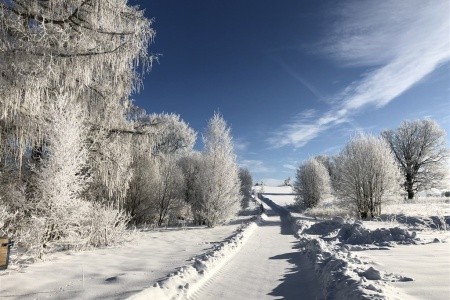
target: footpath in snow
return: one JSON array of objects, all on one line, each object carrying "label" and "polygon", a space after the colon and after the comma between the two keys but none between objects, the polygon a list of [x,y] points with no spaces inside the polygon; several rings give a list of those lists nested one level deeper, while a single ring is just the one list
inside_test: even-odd
[{"label": "footpath in snow", "polygon": [[283,208],[277,206],[268,201],[265,206],[266,215],[238,253],[233,256],[226,265],[219,270],[202,285],[190,298],[195,299],[272,299],[276,298],[295,299],[323,299],[322,288],[315,275],[313,267],[304,256],[298,250],[298,240],[295,238],[289,213]]}]

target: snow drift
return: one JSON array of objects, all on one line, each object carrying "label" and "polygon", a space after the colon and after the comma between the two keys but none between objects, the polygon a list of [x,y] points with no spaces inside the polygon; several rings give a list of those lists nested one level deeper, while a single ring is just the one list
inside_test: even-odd
[{"label": "snow drift", "polygon": [[214,245],[212,249],[205,253],[191,259],[192,263],[182,267],[177,271],[168,275],[167,277],[159,282],[154,283],[152,287],[144,290],[128,299],[132,300],[147,299],[181,299],[186,298],[193,293],[210,277],[228,261],[234,254],[238,252],[247,239],[258,225],[253,221],[244,225],[233,235],[217,245]]},{"label": "snow drift", "polygon": [[359,221],[349,222],[339,217],[330,220],[326,220],[311,224],[307,221],[297,221],[297,235],[300,240],[301,251],[314,263],[316,273],[324,285],[326,298],[339,299],[382,299],[386,298],[382,288],[387,282],[400,281],[412,281],[412,278],[391,274],[386,274],[372,267],[368,267],[358,258],[348,250],[362,250],[378,246],[378,249],[388,249],[380,247],[392,246],[396,244],[417,244],[418,240],[415,233],[399,227],[370,229],[366,228],[363,223]]}]

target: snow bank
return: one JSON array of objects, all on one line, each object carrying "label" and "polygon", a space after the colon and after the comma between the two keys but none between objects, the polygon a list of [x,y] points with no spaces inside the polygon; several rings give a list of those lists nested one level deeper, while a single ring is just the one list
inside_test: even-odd
[{"label": "snow bank", "polygon": [[368,278],[364,277],[365,271],[372,273],[370,270],[361,271],[361,267],[357,267],[362,263],[356,258],[351,256],[350,253],[343,251],[337,251],[322,239],[312,237],[307,235],[302,234],[299,236],[301,250],[310,260],[313,263],[316,274],[321,281],[324,289],[323,293],[326,299],[385,299],[381,287],[374,280],[367,281],[373,277]]},{"label": "snow bank", "polygon": [[207,252],[199,256],[192,258],[192,263],[181,268],[174,273],[169,274],[166,278],[159,282],[154,283],[152,287],[144,290],[128,299],[136,300],[141,299],[181,299],[189,297],[192,294],[231,258],[241,247],[252,233],[257,226],[256,222],[249,222],[242,227],[232,236],[215,246]]},{"label": "snow bank", "polygon": [[394,244],[416,244],[418,240],[415,232],[410,233],[408,230],[398,227],[386,228],[378,228],[374,230],[366,228],[362,222],[358,221],[350,223],[339,217],[336,217],[331,220],[327,220],[315,223],[309,226],[301,222],[296,226],[302,231],[301,234],[318,235],[329,240],[336,240],[342,244],[359,245],[367,245],[390,246]]},{"label": "snow bank", "polygon": [[374,220],[396,222],[414,227],[432,229],[446,230],[450,230],[450,216],[431,216],[427,217],[419,216],[409,216],[402,214],[383,214],[378,217]]},{"label": "snow bank", "polygon": [[[372,245],[383,246],[392,246],[396,244],[418,244],[415,232],[411,233],[407,230],[399,227],[387,228],[367,229],[361,221],[349,222],[340,217],[336,217],[331,220],[326,220],[313,223],[309,221],[297,221],[297,235],[300,240],[301,251],[312,261],[317,275],[324,285],[324,292],[326,298],[339,299],[381,299],[386,298],[385,290],[388,282],[412,281],[412,278],[391,274],[387,274],[367,265],[348,250],[357,250],[374,249]],[[376,249],[388,249],[384,248],[375,248]]]},{"label": "snow bank", "polygon": [[381,246],[390,246],[394,243],[399,244],[416,244],[417,241],[415,231],[411,234],[406,230],[400,227],[388,228],[379,228],[374,230],[366,229],[362,223],[358,221],[352,224],[344,223],[342,226],[337,236],[338,240],[346,244],[356,245],[373,244]]}]

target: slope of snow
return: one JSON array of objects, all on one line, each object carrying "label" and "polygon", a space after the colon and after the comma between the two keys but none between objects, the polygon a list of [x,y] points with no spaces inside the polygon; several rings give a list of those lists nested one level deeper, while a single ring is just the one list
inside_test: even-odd
[{"label": "slope of snow", "polygon": [[44,298],[63,299],[99,299],[124,298],[147,288],[170,272],[174,272],[177,267],[185,265],[187,260],[196,255],[212,248],[234,232],[242,222],[249,219],[240,217],[227,225],[214,228],[195,227],[158,229],[152,231],[138,232],[133,240],[120,247],[100,249],[89,251],[73,253],[69,252],[59,253],[47,261],[35,263],[22,270],[17,271],[11,270],[0,272],[0,286],[1,296],[10,299],[40,299]]}]

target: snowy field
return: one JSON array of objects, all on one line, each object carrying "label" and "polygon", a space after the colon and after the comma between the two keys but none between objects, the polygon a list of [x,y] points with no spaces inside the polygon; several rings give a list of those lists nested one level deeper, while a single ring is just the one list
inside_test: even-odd
[{"label": "snowy field", "polygon": [[179,267],[186,264],[187,260],[206,251],[232,234],[248,217],[239,217],[227,225],[213,228],[195,227],[159,229],[141,232],[136,232],[134,238],[121,247],[98,249],[90,251],[71,253],[67,252],[55,254],[51,259],[33,264],[21,270],[11,270],[1,272],[0,281],[1,297],[5,299],[121,299],[138,292],[150,286],[154,282],[159,280]]}]

